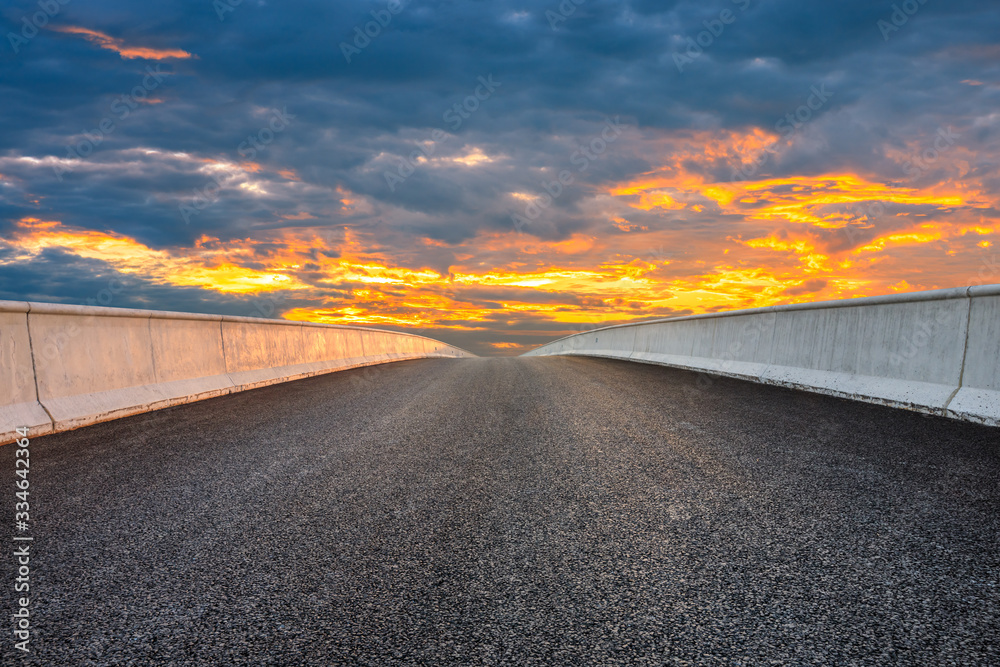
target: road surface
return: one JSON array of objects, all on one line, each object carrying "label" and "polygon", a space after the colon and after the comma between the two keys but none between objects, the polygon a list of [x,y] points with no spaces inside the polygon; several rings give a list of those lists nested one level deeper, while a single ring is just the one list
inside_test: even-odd
[{"label": "road surface", "polygon": [[[74,665],[229,664],[363,665],[1000,664],[1000,429],[728,379],[701,381],[691,372],[610,360],[550,357],[411,361],[343,372],[187,405],[34,440],[31,446],[32,653],[22,658],[6,630],[2,664]],[[13,520],[14,446],[0,447],[3,516]],[[13,611],[14,557],[3,558],[5,601]]]}]

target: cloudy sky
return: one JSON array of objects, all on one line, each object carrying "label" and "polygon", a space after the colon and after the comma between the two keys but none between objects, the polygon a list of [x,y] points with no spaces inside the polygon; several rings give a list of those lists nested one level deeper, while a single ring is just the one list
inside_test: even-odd
[{"label": "cloudy sky", "polygon": [[317,2],[262,0],[14,0],[0,10],[0,298],[261,316],[417,330],[482,354],[516,354],[560,335],[613,322],[767,305],[1000,282],[997,245],[1000,240],[1000,9],[994,1],[651,0],[393,0]]}]

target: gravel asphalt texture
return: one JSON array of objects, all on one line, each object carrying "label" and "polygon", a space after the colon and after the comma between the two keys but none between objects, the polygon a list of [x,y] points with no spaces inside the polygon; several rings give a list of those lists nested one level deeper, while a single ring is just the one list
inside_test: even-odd
[{"label": "gravel asphalt texture", "polygon": [[[3,665],[663,665],[999,665],[1000,644],[1000,429],[729,379],[701,381],[691,372],[610,360],[578,358],[486,358],[400,362],[279,385],[36,439],[31,443],[33,653],[22,657],[8,628],[0,653]],[[0,446],[1,516],[13,519],[14,446]],[[13,613],[14,557],[2,558],[4,606]]]}]

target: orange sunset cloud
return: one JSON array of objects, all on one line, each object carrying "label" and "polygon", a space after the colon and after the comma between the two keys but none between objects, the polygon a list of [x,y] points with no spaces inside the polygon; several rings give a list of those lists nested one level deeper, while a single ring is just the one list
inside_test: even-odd
[{"label": "orange sunset cloud", "polygon": [[193,58],[192,54],[180,49],[163,49],[126,45],[122,39],[116,38],[99,31],[77,26],[62,26],[52,28],[59,32],[81,36],[102,48],[116,52],[124,59],[145,59],[149,60],[182,59]]}]

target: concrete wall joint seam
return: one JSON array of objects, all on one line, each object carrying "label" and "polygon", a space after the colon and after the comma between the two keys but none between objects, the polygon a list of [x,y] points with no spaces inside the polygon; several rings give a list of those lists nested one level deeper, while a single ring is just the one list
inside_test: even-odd
[{"label": "concrete wall joint seam", "polygon": [[25,319],[28,336],[29,348],[32,364],[32,373],[35,389],[35,398],[39,405],[48,417],[51,422],[53,428],[55,428],[55,421],[49,410],[41,400],[41,395],[39,391],[38,382],[37,363],[35,355],[35,346],[31,330],[31,302],[28,302],[28,309],[25,315]]}]

